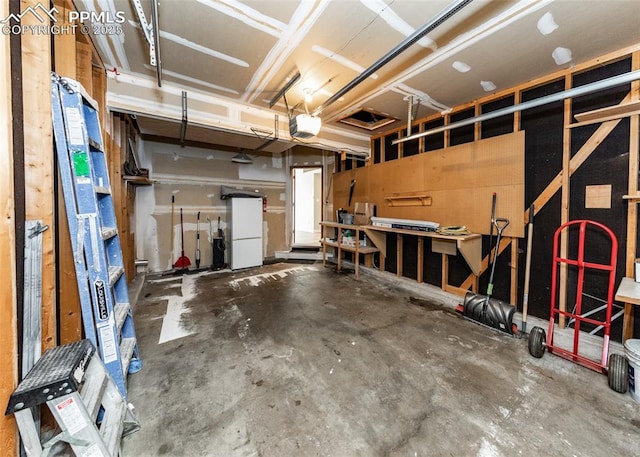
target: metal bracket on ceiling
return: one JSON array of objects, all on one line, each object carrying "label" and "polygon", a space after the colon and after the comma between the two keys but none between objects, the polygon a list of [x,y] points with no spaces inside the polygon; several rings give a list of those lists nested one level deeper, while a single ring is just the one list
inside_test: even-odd
[{"label": "metal bracket on ceiling", "polygon": [[151,0],[151,25],[147,20],[140,0],[132,0],[134,7],[137,16],[144,34],[145,38],[149,45],[149,57],[150,65],[156,68],[158,88],[162,86],[162,67],[160,55],[159,33],[158,18],[158,7],[157,0]]},{"label": "metal bracket on ceiling", "polygon": [[180,145],[184,145],[188,120],[187,115],[187,92],[182,90],[182,115],[180,135]]},{"label": "metal bracket on ceiling", "polygon": [[420,97],[414,97],[414,95],[410,95],[406,97],[405,96],[404,100],[408,101],[407,127],[407,136],[412,134],[412,125],[413,121],[417,118],[417,113],[420,106],[421,101]]},{"label": "metal bracket on ceiling", "polygon": [[[273,134],[268,132],[253,128],[251,128],[252,132],[259,138],[267,140],[262,144],[252,151],[259,151],[265,148],[275,142],[279,139],[278,124],[278,116],[276,113],[274,123],[274,130]],[[262,137],[257,133],[269,134],[268,136]]]}]

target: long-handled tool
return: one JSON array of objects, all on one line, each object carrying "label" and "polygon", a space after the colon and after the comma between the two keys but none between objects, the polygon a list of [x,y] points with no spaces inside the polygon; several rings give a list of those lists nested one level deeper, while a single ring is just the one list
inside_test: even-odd
[{"label": "long-handled tool", "polygon": [[528,309],[528,305],[530,278],[531,259],[532,251],[533,229],[534,205],[532,204],[529,209],[528,235],[527,246],[525,272],[523,299],[522,324],[522,332],[526,334],[527,321]]},{"label": "long-handled tool", "polygon": [[181,207],[180,212],[181,238],[181,255],[174,264],[174,268],[181,269],[187,269],[191,264],[190,260],[184,253],[184,238],[183,215],[183,211]]},{"label": "long-handled tool", "polygon": [[195,258],[196,268],[198,269],[200,266],[201,255],[200,248],[200,236],[199,229],[200,215],[200,211],[198,211],[197,216],[197,222],[196,245]]},{"label": "long-handled tool", "polygon": [[170,243],[171,249],[170,254],[170,258],[173,258],[174,254],[174,247],[175,249],[174,243],[175,217],[174,218],[175,208],[175,195],[172,195],[171,210],[171,239]]},{"label": "long-handled tool", "polygon": [[354,189],[356,182],[356,181],[357,180],[353,179],[350,184],[349,194],[348,205],[346,206],[350,207],[351,205]]},{"label": "long-handled tool", "polygon": [[489,327],[502,331],[509,334],[513,334],[517,330],[513,324],[513,317],[515,313],[515,308],[512,304],[505,303],[492,297],[494,276],[502,233],[509,223],[509,220],[504,218],[495,218],[493,225],[497,231],[497,235],[489,281],[486,295],[476,294],[472,292],[468,292],[465,297],[463,305],[458,310],[462,312],[463,316]]},{"label": "long-handled tool", "polygon": [[[495,220],[495,212],[496,208],[497,196],[496,192],[494,192],[492,198],[491,216],[490,223],[490,231],[489,236],[490,234],[489,243],[489,250],[491,251],[493,244],[493,236]],[[488,259],[491,260],[491,258]]]}]

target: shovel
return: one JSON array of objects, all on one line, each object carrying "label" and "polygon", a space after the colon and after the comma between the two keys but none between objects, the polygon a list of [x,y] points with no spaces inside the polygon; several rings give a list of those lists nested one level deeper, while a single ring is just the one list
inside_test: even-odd
[{"label": "shovel", "polygon": [[492,298],[494,273],[497,260],[500,242],[503,230],[509,225],[509,219],[497,218],[492,222],[497,231],[497,236],[491,268],[491,271],[486,295],[476,294],[472,292],[467,292],[462,308],[463,316],[489,327],[514,335],[513,317],[515,312],[515,307],[510,304],[502,302],[496,299]]}]

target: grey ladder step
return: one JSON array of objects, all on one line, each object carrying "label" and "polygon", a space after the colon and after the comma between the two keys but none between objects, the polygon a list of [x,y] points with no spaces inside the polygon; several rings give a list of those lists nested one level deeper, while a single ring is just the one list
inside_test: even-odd
[{"label": "grey ladder step", "polygon": [[100,433],[102,436],[106,447],[113,456],[118,456],[119,452],[119,446],[124,426],[124,422],[127,411],[127,406],[124,400],[120,397],[118,401],[114,402],[110,407],[106,409],[100,429]]},{"label": "grey ladder step", "polygon": [[118,232],[116,228],[112,227],[102,227],[101,231],[102,237],[103,240],[107,240],[116,236]]},{"label": "grey ladder step", "polygon": [[95,420],[97,417],[101,405],[101,401],[109,381],[108,375],[101,363],[96,357],[93,357],[87,369],[85,377],[85,384],[82,389],[81,393],[81,397],[90,416]]},{"label": "grey ladder step", "polygon": [[130,364],[136,344],[137,343],[136,338],[122,338],[120,345],[120,353],[122,365],[122,370],[125,375],[128,373]]},{"label": "grey ladder step", "polygon": [[130,307],[130,303],[117,303],[114,309],[116,327],[119,333],[129,313]]},{"label": "grey ladder step", "polygon": [[108,275],[109,279],[109,283],[110,287],[112,287],[124,272],[124,268],[121,266],[110,266]]},{"label": "grey ladder step", "polygon": [[[14,413],[26,455],[37,456],[46,454],[55,446],[55,452],[61,452],[70,447],[76,456],[116,457],[120,456],[120,443],[124,432],[131,433],[139,429],[139,424],[118,388],[88,339],[47,350],[11,395],[7,414]],[[39,412],[34,418],[34,413],[42,403],[48,406],[61,432],[46,442],[42,442],[44,428],[40,430]],[[100,411],[104,412],[99,427],[96,420]]]}]

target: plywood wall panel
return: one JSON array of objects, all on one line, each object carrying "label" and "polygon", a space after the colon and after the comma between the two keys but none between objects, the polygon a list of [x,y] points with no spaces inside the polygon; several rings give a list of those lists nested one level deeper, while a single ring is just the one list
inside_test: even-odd
[{"label": "plywood wall panel", "polygon": [[[491,207],[493,192],[497,194],[496,216],[506,218],[511,222],[504,236],[524,237],[524,132],[510,134],[465,144],[362,168],[336,174],[334,192],[338,207],[342,206],[348,197],[348,189],[351,179],[357,179],[353,201],[369,201],[377,205],[378,216],[406,219],[428,220],[445,225],[465,225],[474,233],[489,234]],[[390,206],[385,198],[392,195],[412,195],[420,193],[431,197],[431,205]],[[366,195],[362,194],[361,180],[368,180],[369,191]]]}]

